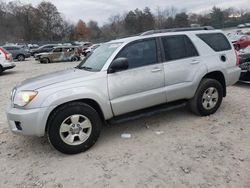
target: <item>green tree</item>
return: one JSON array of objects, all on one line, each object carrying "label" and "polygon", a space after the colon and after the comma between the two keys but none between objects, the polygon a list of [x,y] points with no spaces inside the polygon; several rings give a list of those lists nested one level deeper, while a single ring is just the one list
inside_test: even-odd
[{"label": "green tree", "polygon": [[189,23],[188,16],[185,12],[181,12],[183,13],[176,14],[175,19],[175,27],[189,27]]},{"label": "green tree", "polygon": [[224,13],[220,8],[214,7],[213,7],[211,12],[210,14],[211,18],[211,22],[212,26],[214,26],[216,28],[223,28],[224,26],[225,17]]}]

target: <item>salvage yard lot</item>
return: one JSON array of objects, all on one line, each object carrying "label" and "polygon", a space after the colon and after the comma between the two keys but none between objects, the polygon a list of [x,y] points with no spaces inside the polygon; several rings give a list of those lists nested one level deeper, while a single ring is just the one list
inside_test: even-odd
[{"label": "salvage yard lot", "polygon": [[[17,67],[3,73],[0,78],[0,187],[103,187],[150,187],[174,187],[178,188],[185,187],[250,187],[250,85],[237,84],[228,88],[228,94],[217,113],[208,117],[197,117],[184,108],[164,113],[151,117],[116,125],[104,126],[100,138],[94,147],[84,153],[70,156],[59,153],[50,146],[46,138],[27,137],[14,135],[9,131],[5,114],[5,109],[10,99],[10,90],[22,80],[39,75],[76,66],[78,63],[69,62],[48,64],[40,64],[31,58],[24,62],[17,62]],[[120,138],[123,133],[131,133],[131,138]]]}]

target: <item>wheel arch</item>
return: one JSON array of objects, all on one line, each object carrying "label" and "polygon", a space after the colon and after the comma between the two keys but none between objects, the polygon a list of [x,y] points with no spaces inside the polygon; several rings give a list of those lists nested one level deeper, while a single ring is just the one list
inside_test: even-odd
[{"label": "wheel arch", "polygon": [[207,78],[214,79],[220,82],[223,87],[223,97],[226,97],[227,92],[226,91],[226,83],[224,74],[220,71],[212,71],[214,72],[210,72],[205,75],[204,75],[202,79]]},{"label": "wheel arch", "polygon": [[66,102],[61,104],[57,106],[50,112],[48,117],[46,121],[45,132],[46,134],[48,129],[50,119],[52,114],[59,108],[63,106],[64,105],[75,102],[79,102],[84,103],[90,106],[94,109],[96,110],[100,117],[103,122],[105,122],[105,119],[104,114],[99,104],[95,100],[88,98],[84,98],[86,99],[79,99]]},{"label": "wheel arch", "polygon": [[20,56],[20,55],[24,57],[25,59],[25,55],[21,53],[18,53],[15,58],[15,59],[19,58],[17,57]]}]

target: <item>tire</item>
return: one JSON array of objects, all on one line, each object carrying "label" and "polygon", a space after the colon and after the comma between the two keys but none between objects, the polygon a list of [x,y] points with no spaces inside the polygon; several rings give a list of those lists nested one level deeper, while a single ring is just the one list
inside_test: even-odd
[{"label": "tire", "polygon": [[[66,154],[76,154],[87,150],[94,145],[98,138],[101,130],[102,122],[97,111],[88,105],[84,103],[78,102],[74,102],[72,103],[66,104],[60,107],[56,110],[53,113],[50,117],[48,123],[48,138],[51,144],[59,151]],[[89,128],[83,128],[87,126]],[[81,141],[81,135],[83,135]]]},{"label": "tire", "polygon": [[50,63],[50,60],[47,58],[42,58],[40,61],[40,63],[42,63],[46,64]]},{"label": "tire", "polygon": [[2,74],[4,70],[3,69],[1,65],[0,66],[0,76]]},{"label": "tire", "polygon": [[196,92],[195,96],[191,99],[190,100],[188,104],[190,108],[191,111],[198,115],[202,116],[206,116],[212,114],[214,114],[220,106],[223,98],[223,88],[221,84],[221,83],[216,80],[212,79],[203,79],[200,84]]},{"label": "tire", "polygon": [[25,60],[25,56],[21,54],[17,56],[17,60],[20,61],[24,61]]},{"label": "tire", "polygon": [[75,56],[71,58],[71,61],[74,62],[78,61],[78,57]]}]

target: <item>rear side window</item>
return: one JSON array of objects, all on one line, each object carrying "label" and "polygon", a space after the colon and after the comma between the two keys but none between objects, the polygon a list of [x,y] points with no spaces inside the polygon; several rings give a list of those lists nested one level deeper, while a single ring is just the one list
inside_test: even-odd
[{"label": "rear side window", "polygon": [[62,48],[58,48],[54,49],[53,53],[54,52],[62,52]]},{"label": "rear side window", "polygon": [[198,53],[190,39],[187,36],[183,35],[180,35],[176,36],[171,36],[163,37],[162,39],[165,55],[165,57],[166,61],[175,60],[191,57],[198,56]]},{"label": "rear side window", "polygon": [[197,34],[198,37],[202,40],[215,51],[218,52],[223,51],[230,50],[232,49],[230,44],[226,37],[221,33],[209,33],[205,34]]}]

